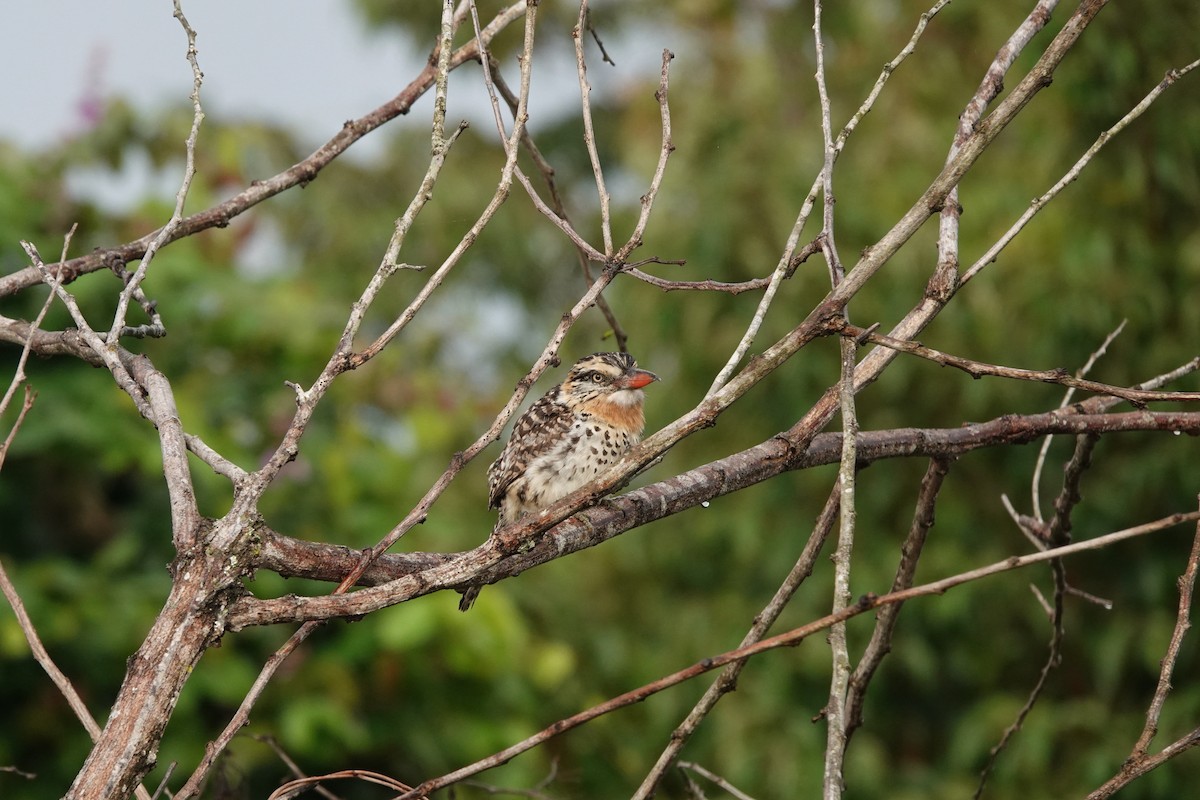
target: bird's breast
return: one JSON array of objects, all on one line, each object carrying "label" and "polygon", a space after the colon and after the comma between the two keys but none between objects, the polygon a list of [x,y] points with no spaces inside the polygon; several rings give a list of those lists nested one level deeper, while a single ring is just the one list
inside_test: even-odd
[{"label": "bird's breast", "polygon": [[636,436],[640,436],[645,424],[643,405],[644,396],[642,390],[621,390],[610,396],[599,398],[585,402],[579,407],[582,414],[592,417],[595,421],[620,433]]}]

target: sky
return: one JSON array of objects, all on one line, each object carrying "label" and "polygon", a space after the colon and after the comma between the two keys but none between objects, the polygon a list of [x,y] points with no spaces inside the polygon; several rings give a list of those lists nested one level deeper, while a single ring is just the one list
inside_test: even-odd
[{"label": "sky", "polygon": [[[346,0],[183,0],[183,11],[197,35],[198,58],[205,77],[200,97],[208,117],[253,116],[289,126],[314,148],[332,137],[346,120],[363,115],[395,96],[422,68],[432,43],[414,43],[393,29],[374,34]],[[0,29],[7,34],[0,50],[0,137],[26,148],[51,145],[88,127],[87,105],[117,94],[129,100],[140,112],[187,100],[192,84],[184,31],[172,15],[172,0],[31,0],[0,5]],[[579,89],[568,31],[541,25],[538,31],[539,53],[531,103],[531,124],[578,109]],[[626,46],[614,52],[619,66],[590,65],[594,100],[630,81],[657,80],[662,49],[672,44],[665,31],[623,37]],[[449,115],[492,126],[490,105],[479,84],[470,80],[467,92],[451,90]],[[411,124],[427,125],[432,100],[423,97]],[[359,156],[371,153],[372,136],[352,148]],[[437,13],[437,3],[426,0],[427,13]]]},{"label": "sky", "polygon": [[[345,120],[360,115],[391,98],[421,67],[425,56],[393,32],[372,37],[346,2],[296,2],[292,0],[184,0],[184,13],[198,34],[198,56],[205,78],[201,95],[207,113],[225,116],[262,115],[299,130],[315,144],[331,136]],[[123,0],[101,3],[90,0],[41,0],[6,3],[0,16],[6,35],[0,60],[0,136],[26,147],[55,142],[86,127],[86,101],[113,95],[128,97],[140,110],[186,99],[192,83],[183,29],[173,17],[171,0]]]}]

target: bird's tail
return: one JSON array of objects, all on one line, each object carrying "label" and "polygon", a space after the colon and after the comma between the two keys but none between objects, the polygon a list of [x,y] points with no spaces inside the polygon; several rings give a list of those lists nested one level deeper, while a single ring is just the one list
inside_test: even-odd
[{"label": "bird's tail", "polygon": [[474,585],[466,588],[463,592],[458,607],[461,612],[465,612],[469,610],[482,589],[482,585]]}]

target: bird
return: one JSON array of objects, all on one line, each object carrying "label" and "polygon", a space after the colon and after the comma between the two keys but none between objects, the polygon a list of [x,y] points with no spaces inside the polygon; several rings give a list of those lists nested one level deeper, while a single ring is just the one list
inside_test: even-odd
[{"label": "bird", "polygon": [[[516,422],[507,444],[488,470],[489,508],[499,510],[495,530],[547,507],[596,478],[640,440],[645,423],[643,387],[660,379],[654,373],[640,369],[632,356],[623,352],[598,352],[579,359],[569,370],[564,380],[536,401]],[[465,589],[458,608],[467,612],[483,586],[477,585]]]}]

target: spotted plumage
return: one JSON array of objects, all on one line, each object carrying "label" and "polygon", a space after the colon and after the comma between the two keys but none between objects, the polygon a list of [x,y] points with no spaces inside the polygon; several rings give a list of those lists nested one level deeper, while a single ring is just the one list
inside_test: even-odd
[{"label": "spotted plumage", "polygon": [[[565,379],[533,404],[517,421],[506,447],[488,470],[490,508],[499,509],[498,528],[541,510],[593,480],[640,440],[644,425],[642,387],[658,379],[654,374],[638,368],[633,358],[625,353],[596,353],[580,359],[570,369]],[[459,609],[467,611],[481,588],[474,585],[465,591]]]}]

